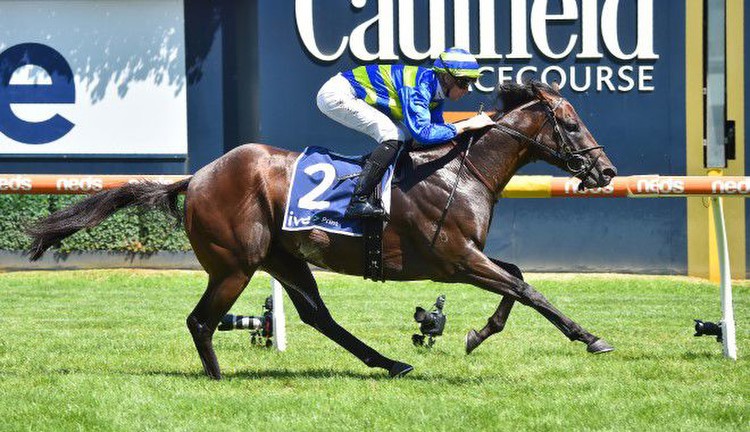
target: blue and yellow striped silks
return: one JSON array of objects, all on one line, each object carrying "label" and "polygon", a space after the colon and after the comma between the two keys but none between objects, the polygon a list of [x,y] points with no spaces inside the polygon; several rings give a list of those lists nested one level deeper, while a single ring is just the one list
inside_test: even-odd
[{"label": "blue and yellow striped silks", "polygon": [[[368,65],[359,67],[341,74],[351,82],[358,98],[362,99],[367,103],[378,108],[395,120],[403,120],[403,112],[402,103],[399,92],[404,86],[413,88],[417,86],[417,77],[422,82],[426,81],[427,87],[432,87],[433,82],[437,86],[437,80],[430,77],[425,77],[425,73],[429,74],[429,70],[415,66],[395,65]],[[431,101],[430,108],[435,108],[440,101]]]},{"label": "blue and yellow striped silks", "polygon": [[357,97],[384,113],[394,120],[403,122],[417,141],[424,144],[432,144],[449,140],[456,136],[455,126],[445,124],[443,118],[443,101],[438,92],[439,83],[435,71],[426,68],[396,64],[392,65],[378,65],[374,64],[354,68],[341,74],[351,83]]}]

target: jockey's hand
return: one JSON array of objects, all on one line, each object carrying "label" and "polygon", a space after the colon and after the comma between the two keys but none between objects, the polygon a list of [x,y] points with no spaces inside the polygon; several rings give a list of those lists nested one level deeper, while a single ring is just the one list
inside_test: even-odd
[{"label": "jockey's hand", "polygon": [[492,126],[496,123],[485,113],[482,113],[475,116],[465,120],[458,122],[454,124],[459,134],[468,131],[472,130],[481,129],[485,127]]}]

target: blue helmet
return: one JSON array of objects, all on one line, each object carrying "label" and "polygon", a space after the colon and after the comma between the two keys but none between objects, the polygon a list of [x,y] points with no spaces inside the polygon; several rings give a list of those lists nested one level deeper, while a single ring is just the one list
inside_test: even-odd
[{"label": "blue helmet", "polygon": [[466,50],[461,48],[453,47],[440,54],[433,64],[433,70],[447,73],[457,78],[465,78],[476,79],[480,77],[479,65],[474,56]]}]

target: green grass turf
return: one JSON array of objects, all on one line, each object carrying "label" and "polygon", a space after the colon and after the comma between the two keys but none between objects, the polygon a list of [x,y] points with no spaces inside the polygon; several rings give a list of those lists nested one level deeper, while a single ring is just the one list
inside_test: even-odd
[{"label": "green grass turf", "polygon": [[[463,338],[469,328],[481,328],[500,298],[472,287],[424,282],[382,284],[330,274],[317,274],[323,297],[338,322],[388,357],[414,364],[415,370],[403,380],[389,380],[385,371],[371,369],[301,322],[286,297],[289,349],[283,353],[250,346],[247,332],[222,332],[215,335],[215,348],[226,379],[218,382],[206,379],[183,321],[205,288],[206,276],[199,272],[117,271],[20,272],[0,274],[0,430],[217,430],[373,430],[555,430],[750,430],[750,282],[736,282],[734,292],[739,362],[724,360],[720,345],[711,338],[692,337],[692,318],[717,320],[720,316],[718,287],[703,281],[679,277],[645,277],[610,275],[530,275],[526,278],[572,319],[617,347],[615,352],[599,356],[587,354],[583,344],[569,342],[557,329],[530,308],[516,305],[504,332],[488,340],[470,356],[464,355]],[[432,350],[412,346],[410,336],[418,328],[411,318],[416,305],[430,306],[441,292],[446,294],[447,331]],[[257,274],[232,312],[257,315],[270,290],[268,275]]]}]

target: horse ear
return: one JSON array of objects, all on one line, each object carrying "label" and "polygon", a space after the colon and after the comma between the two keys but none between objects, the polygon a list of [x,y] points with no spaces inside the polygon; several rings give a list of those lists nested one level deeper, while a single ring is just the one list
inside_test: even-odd
[{"label": "horse ear", "polygon": [[535,97],[542,100],[544,99],[544,97],[541,91],[541,90],[535,81],[531,81],[530,84],[531,89]]},{"label": "horse ear", "polygon": [[551,86],[552,89],[559,93],[560,87],[558,82],[554,81]]}]

